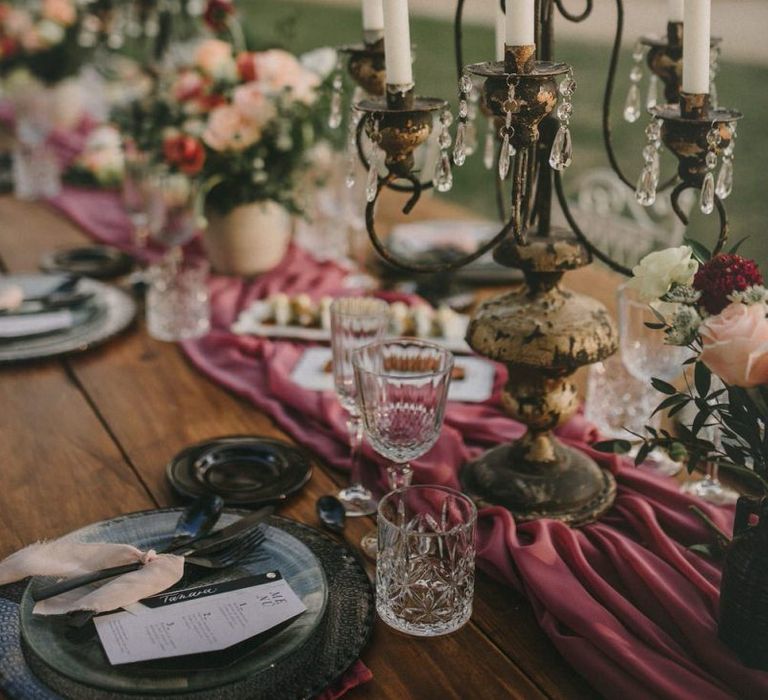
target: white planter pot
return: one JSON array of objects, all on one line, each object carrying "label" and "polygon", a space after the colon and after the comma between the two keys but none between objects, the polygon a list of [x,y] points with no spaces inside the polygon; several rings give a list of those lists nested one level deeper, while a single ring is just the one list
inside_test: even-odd
[{"label": "white planter pot", "polygon": [[237,206],[224,216],[212,211],[207,214],[208,225],[203,234],[204,248],[214,270],[221,274],[244,276],[252,276],[269,271],[281,262],[291,241],[292,217],[281,205],[271,201],[266,201]]}]

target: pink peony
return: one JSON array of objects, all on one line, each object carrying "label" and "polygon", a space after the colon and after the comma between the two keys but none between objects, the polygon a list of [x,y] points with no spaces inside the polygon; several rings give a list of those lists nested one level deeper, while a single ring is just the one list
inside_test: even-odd
[{"label": "pink peony", "polygon": [[203,73],[213,78],[222,79],[233,78],[236,74],[236,69],[231,47],[229,43],[216,39],[206,39],[199,45],[195,54],[195,64]]},{"label": "pink peony", "polygon": [[726,384],[747,388],[768,384],[768,322],[765,305],[761,304],[746,305],[739,303],[731,303],[719,314],[708,318],[700,327],[703,344],[703,348],[700,358],[712,372],[719,376]]},{"label": "pink peony", "polygon": [[255,54],[253,58],[257,80],[274,92],[289,91],[292,97],[297,100],[308,103],[312,102],[315,98],[315,91],[320,83],[320,78],[315,74],[304,68],[295,56],[283,50],[274,49]]},{"label": "pink peony", "polygon": [[70,0],[43,0],[42,8],[41,12],[43,17],[64,26],[71,26],[75,21],[77,16],[75,7]]},{"label": "pink peony", "polygon": [[256,123],[244,116],[240,110],[233,106],[225,105],[214,108],[209,116],[207,125],[202,137],[203,141],[212,149],[218,151],[242,151],[257,141],[261,134],[261,129]]},{"label": "pink peony", "polygon": [[236,87],[233,93],[233,104],[240,111],[244,118],[253,122],[262,127],[276,116],[276,109],[271,100],[266,97],[259,83],[253,82]]}]

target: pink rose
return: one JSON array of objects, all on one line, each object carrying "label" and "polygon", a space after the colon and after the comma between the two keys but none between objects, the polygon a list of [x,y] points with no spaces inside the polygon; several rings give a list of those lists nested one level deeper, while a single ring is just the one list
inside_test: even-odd
[{"label": "pink rose", "polygon": [[200,97],[202,94],[206,85],[206,81],[197,71],[191,70],[185,70],[180,72],[175,81],[172,88],[172,92],[175,99],[180,102],[185,102]]},{"label": "pink rose", "polygon": [[768,384],[768,322],[765,305],[759,304],[747,305],[740,303],[732,303],[719,314],[708,318],[700,327],[700,332],[703,342],[703,348],[700,358],[712,372],[719,376],[726,384],[747,388]]},{"label": "pink rose", "polygon": [[265,95],[259,83],[253,82],[236,87],[233,93],[233,104],[241,113],[243,117],[257,124],[262,127],[276,115],[276,109],[273,103]]},{"label": "pink rose", "polygon": [[236,68],[231,45],[224,41],[216,39],[205,39],[198,47],[195,54],[195,64],[203,73],[211,77],[219,79],[235,78],[236,73]]},{"label": "pink rose", "polygon": [[43,0],[42,8],[41,12],[43,17],[64,26],[70,26],[76,21],[76,10],[73,4],[68,0]]},{"label": "pink rose", "polygon": [[212,149],[218,151],[241,151],[258,141],[262,131],[256,123],[248,119],[234,106],[225,105],[214,108],[209,116],[207,125],[202,137],[203,141]]}]

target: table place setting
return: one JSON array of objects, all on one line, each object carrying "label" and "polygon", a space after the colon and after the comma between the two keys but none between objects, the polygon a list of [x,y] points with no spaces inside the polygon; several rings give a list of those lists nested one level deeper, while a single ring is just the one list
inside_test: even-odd
[{"label": "table place setting", "polygon": [[[722,40],[713,34],[712,0],[668,0],[656,34],[634,39],[623,120],[632,125],[648,114],[637,139],[612,126],[613,94],[621,64],[626,3],[617,0],[609,59],[596,61],[607,75],[559,60],[554,33],[596,15],[591,0],[576,12],[560,0],[506,0],[470,42],[461,0],[453,17],[454,61],[435,45],[440,20],[414,20],[428,57],[415,83],[409,0],[350,0],[356,13],[297,0],[286,10],[280,2],[46,0],[0,6],[0,125],[8,136],[13,194],[0,200],[0,314],[0,368],[9,477],[0,499],[9,513],[0,566],[0,691],[13,700],[217,700],[324,700],[360,696],[712,699],[768,697],[768,296],[759,261],[728,241],[739,111],[720,102],[717,89]],[[592,101],[599,81],[608,178],[646,224],[633,268],[609,219],[611,194],[597,192],[592,212],[566,177],[582,137],[578,84]],[[430,94],[444,63],[456,67],[452,100]],[[646,209],[657,204],[678,221],[670,243]],[[638,173],[627,174],[617,153],[618,144],[634,153]],[[586,230],[576,204],[591,228],[602,214],[611,236]],[[443,200],[455,187],[475,213]],[[483,61],[465,63],[465,43]]]}]

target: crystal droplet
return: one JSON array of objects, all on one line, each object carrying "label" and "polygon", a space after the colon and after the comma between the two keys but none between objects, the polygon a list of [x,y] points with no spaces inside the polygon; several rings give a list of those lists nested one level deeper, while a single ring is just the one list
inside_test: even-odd
[{"label": "crystal droplet", "polygon": [[647,109],[650,110],[657,106],[658,102],[658,77],[654,74],[652,74],[649,83],[646,104]]},{"label": "crystal droplet", "polygon": [[566,126],[561,126],[558,131],[554,140],[549,160],[549,163],[552,168],[559,171],[565,170],[571,164],[573,156],[572,140],[569,128]]},{"label": "crystal droplet", "polygon": [[511,146],[508,134],[505,134],[503,138],[499,159],[498,170],[499,175],[502,180],[506,179],[510,166]]},{"label": "crystal droplet", "polygon": [[558,89],[561,96],[566,97],[571,97],[576,89],[576,82],[572,75],[568,74],[564,80],[560,84]]},{"label": "crystal droplet", "polygon": [[471,121],[467,123],[464,139],[464,147],[465,155],[468,157],[474,154],[477,149],[477,128],[475,122]]},{"label": "crystal droplet", "polygon": [[643,77],[643,73],[642,69],[639,65],[635,65],[631,70],[630,75],[630,81],[634,83],[639,83]]},{"label": "crystal droplet", "polygon": [[443,152],[440,157],[436,165],[435,171],[434,182],[436,189],[440,192],[447,192],[452,188],[453,182],[453,177],[451,167],[450,159],[447,153]]},{"label": "crystal droplet", "polygon": [[654,173],[652,166],[645,166],[638,180],[635,195],[639,204],[647,207],[653,205],[656,199],[656,190],[658,182],[658,178]]},{"label": "crystal droplet", "polygon": [[495,154],[495,139],[492,126],[492,122],[489,122],[489,127],[486,133],[485,138],[483,154],[483,163],[486,169],[490,171],[493,167]]},{"label": "crystal droplet", "polygon": [[461,92],[468,95],[472,92],[473,85],[472,80],[469,75],[463,74],[460,80],[459,87]]},{"label": "crystal droplet", "polygon": [[705,157],[705,164],[708,170],[714,170],[717,165],[717,157],[716,153],[712,151],[708,151]]},{"label": "crystal droplet", "polygon": [[708,215],[712,213],[714,209],[715,186],[714,177],[712,172],[708,172],[705,176],[701,190],[700,199],[700,209],[703,214]]},{"label": "crystal droplet", "polygon": [[453,161],[458,166],[462,166],[466,160],[465,141],[467,125],[463,122],[460,122],[457,129],[455,143],[453,151]]},{"label": "crystal droplet", "polygon": [[349,189],[355,188],[356,180],[356,169],[357,161],[356,157],[352,156],[347,158],[347,169],[345,179],[345,186]]},{"label": "crystal droplet", "polygon": [[378,152],[377,154],[372,155],[366,183],[366,200],[369,202],[373,202],[376,198],[378,191],[378,159],[379,161]]},{"label": "crystal droplet", "polygon": [[625,103],[623,115],[625,120],[630,123],[636,122],[641,117],[641,99],[639,86],[633,82],[630,86]]},{"label": "crystal droplet", "polygon": [[715,191],[718,197],[724,200],[732,193],[733,185],[733,162],[732,158],[724,158],[719,172]]},{"label": "crystal droplet", "polygon": [[336,129],[341,125],[342,119],[342,94],[340,90],[334,90],[331,96],[329,117],[328,118],[328,126],[332,129]]},{"label": "crystal droplet", "polygon": [[441,149],[446,149],[450,147],[452,141],[450,133],[447,127],[446,127],[441,130],[438,139],[438,143]]}]

